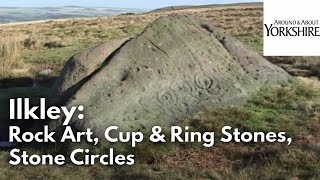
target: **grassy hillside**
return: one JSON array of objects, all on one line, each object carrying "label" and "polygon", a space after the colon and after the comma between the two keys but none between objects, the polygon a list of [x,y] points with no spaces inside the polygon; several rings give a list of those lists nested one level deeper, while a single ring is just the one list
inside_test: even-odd
[{"label": "grassy hillside", "polygon": [[91,18],[81,19],[72,19],[53,21],[48,21],[37,23],[10,25],[0,26],[0,47],[3,47],[1,76],[4,77],[19,77],[24,76],[35,77],[43,70],[51,67],[54,71],[53,75],[56,75],[68,58],[75,53],[80,51],[85,48],[116,38],[127,37],[133,36],[142,31],[146,25],[161,16],[177,12],[177,13],[193,15],[212,21],[219,27],[223,29],[228,33],[241,39],[251,45],[258,50],[262,50],[262,32],[259,25],[262,23],[262,6],[245,7],[241,6],[229,6],[225,8],[220,7],[212,8],[189,9],[172,12],[172,11],[157,13],[149,13],[137,15],[125,15],[110,17]]},{"label": "grassy hillside", "polygon": [[[222,106],[208,107],[204,110],[189,117],[181,122],[181,126],[189,126],[194,131],[215,131],[220,137],[219,130],[226,125],[238,128],[242,131],[259,131],[263,132],[276,131],[285,131],[294,140],[292,145],[273,143],[234,143],[226,144],[217,142],[213,148],[205,148],[196,143],[164,144],[157,144],[143,143],[134,149],[115,144],[114,147],[118,153],[129,154],[133,153],[136,157],[136,164],[130,167],[108,166],[104,167],[100,165],[79,167],[68,164],[64,166],[20,166],[8,167],[7,163],[10,159],[8,153],[0,150],[0,178],[5,179],[9,178],[14,179],[128,179],[143,179],[147,180],[154,179],[212,179],[216,180],[229,179],[320,179],[320,113],[320,98],[319,85],[313,84],[309,81],[305,82],[299,80],[287,86],[267,87],[257,94],[244,106]],[[66,156],[77,147],[87,147],[91,145],[81,144],[71,144],[58,151]],[[23,147],[30,153],[42,154],[57,152],[55,147],[44,151],[38,148]],[[91,147],[91,152],[102,154],[108,152],[105,147]]]},{"label": "grassy hillside", "polygon": [[50,19],[76,18],[85,17],[93,17],[106,16],[117,15],[127,13],[133,13],[144,12],[141,10],[135,9],[113,8],[100,8],[86,7],[68,6],[66,7],[52,7],[34,8],[4,7],[0,7],[0,23],[20,22],[27,21],[43,20]]},{"label": "grassy hillside", "polygon": [[[173,13],[178,13],[196,16],[211,21],[218,27],[222,29],[227,33],[237,38],[258,51],[262,52],[263,43],[262,34],[263,8],[260,4],[247,6],[240,4],[241,5],[217,6],[212,6],[197,8],[190,8],[172,11],[165,11],[134,15],[129,14],[117,16],[80,19],[71,19],[52,21],[6,25],[0,25],[0,46],[1,52],[0,56],[1,60],[0,65],[2,78],[9,77],[36,77],[43,70],[49,68],[54,70],[52,76],[56,76],[63,65],[70,56],[81,50],[112,39],[133,36],[142,31],[146,25],[161,16]],[[272,58],[268,58],[273,62],[280,65],[293,74],[308,76],[319,76],[320,58],[302,58],[295,57],[283,59],[284,58]]]}]

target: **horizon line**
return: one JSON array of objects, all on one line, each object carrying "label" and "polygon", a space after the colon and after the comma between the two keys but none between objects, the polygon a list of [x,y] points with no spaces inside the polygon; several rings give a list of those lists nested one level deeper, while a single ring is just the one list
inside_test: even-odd
[{"label": "horizon line", "polygon": [[192,7],[198,7],[210,5],[223,5],[244,4],[248,4],[263,3],[263,1],[258,1],[258,0],[254,2],[247,2],[229,3],[219,3],[211,4],[193,5],[187,5],[189,4],[183,5],[170,6],[166,6],[155,8],[137,8],[135,7],[131,8],[125,7],[121,7],[103,6],[84,6],[74,5],[56,6],[1,6],[0,4],[0,8],[54,8],[71,7],[75,7],[92,8],[110,8],[127,9],[133,9],[148,10],[159,9],[169,7],[189,6]]}]

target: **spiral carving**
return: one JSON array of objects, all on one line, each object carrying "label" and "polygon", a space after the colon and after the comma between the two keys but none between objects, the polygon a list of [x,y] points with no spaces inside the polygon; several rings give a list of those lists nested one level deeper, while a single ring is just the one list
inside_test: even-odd
[{"label": "spiral carving", "polygon": [[195,83],[198,88],[206,90],[210,89],[213,85],[214,87],[214,83],[215,83],[213,78],[205,74],[197,74],[194,79],[195,79]]},{"label": "spiral carving", "polygon": [[171,90],[161,92],[159,93],[158,94],[157,98],[157,102],[163,105],[169,106],[173,106],[177,104],[178,102],[178,98],[176,94],[170,89]]},{"label": "spiral carving", "polygon": [[197,98],[203,99],[207,99],[213,96],[219,97],[223,96],[226,92],[226,88],[223,85],[223,83],[219,83],[217,79],[205,73],[199,73],[194,76],[194,83],[197,88],[197,89],[196,93],[191,94]]}]

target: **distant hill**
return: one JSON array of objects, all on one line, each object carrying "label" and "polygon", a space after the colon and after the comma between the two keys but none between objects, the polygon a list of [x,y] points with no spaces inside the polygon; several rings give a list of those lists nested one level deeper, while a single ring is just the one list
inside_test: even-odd
[{"label": "distant hill", "polygon": [[186,5],[188,6],[173,6],[165,7],[153,10],[150,12],[163,12],[168,11],[181,10],[190,8],[194,8],[198,6]]},{"label": "distant hill", "polygon": [[207,5],[195,6],[191,5],[179,6],[173,6],[165,7],[157,9],[150,11],[151,13],[158,12],[174,11],[178,10],[182,10],[198,8],[207,8],[220,7],[237,6],[244,6],[248,7],[253,6],[258,6],[264,4],[261,2],[254,2],[252,3],[244,3],[226,4],[213,4]]},{"label": "distant hill", "polygon": [[108,16],[121,14],[132,13],[139,13],[144,12],[144,10],[136,9],[114,8],[87,7],[69,6],[64,7],[45,7],[37,8],[15,7],[0,7],[0,23],[20,22],[29,21],[41,20],[52,19],[77,18],[86,17],[91,17]]}]

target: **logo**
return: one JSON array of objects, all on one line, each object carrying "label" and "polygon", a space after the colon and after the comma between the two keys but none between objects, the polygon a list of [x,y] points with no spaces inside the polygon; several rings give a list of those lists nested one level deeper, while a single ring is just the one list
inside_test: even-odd
[{"label": "logo", "polygon": [[320,36],[320,31],[319,20],[274,20],[276,21],[272,24],[268,25],[269,24],[264,24],[264,27],[266,31],[266,36],[282,36],[287,37],[285,36],[295,37],[300,36],[298,37],[305,36]]},{"label": "logo", "polygon": [[264,34],[264,56],[320,56],[320,12],[318,8],[320,5],[320,1],[316,0],[301,1],[291,0],[283,0],[279,1],[273,0],[264,0],[264,22],[263,26]]}]

